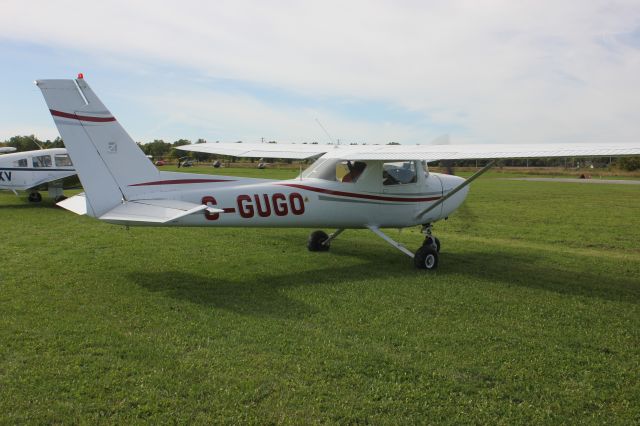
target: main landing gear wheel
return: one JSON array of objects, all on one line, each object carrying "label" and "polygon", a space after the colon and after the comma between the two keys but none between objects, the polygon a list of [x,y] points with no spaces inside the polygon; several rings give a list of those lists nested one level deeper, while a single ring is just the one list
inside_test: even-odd
[{"label": "main landing gear wheel", "polygon": [[308,240],[307,246],[309,251],[328,251],[330,246],[323,243],[328,240],[329,236],[324,232],[319,230],[311,233]]},{"label": "main landing gear wheel", "polygon": [[417,268],[421,269],[430,270],[435,270],[438,265],[438,252],[436,247],[431,243],[424,245],[417,250],[414,257],[414,264]]},{"label": "main landing gear wheel", "polygon": [[31,192],[28,197],[28,200],[29,202],[38,203],[42,201],[42,197],[40,193],[38,192]]}]

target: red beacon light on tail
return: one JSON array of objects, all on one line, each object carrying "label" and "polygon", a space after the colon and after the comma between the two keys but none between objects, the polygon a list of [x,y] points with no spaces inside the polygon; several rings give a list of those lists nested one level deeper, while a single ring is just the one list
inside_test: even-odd
[{"label": "red beacon light on tail", "polygon": [[78,73],[77,79],[83,79],[84,77],[83,78],[83,73]]}]

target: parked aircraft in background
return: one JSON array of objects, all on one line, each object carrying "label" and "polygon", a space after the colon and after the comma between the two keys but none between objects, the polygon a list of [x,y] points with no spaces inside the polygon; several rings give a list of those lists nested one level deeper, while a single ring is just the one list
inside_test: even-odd
[{"label": "parked aircraft in background", "polygon": [[57,201],[64,199],[62,183],[62,179],[77,174],[65,147],[31,151],[17,152],[0,155],[0,189],[11,190],[17,195],[17,191],[30,191],[28,199],[32,202],[40,202],[42,197],[37,188],[47,183],[49,196]]},{"label": "parked aircraft in background", "polygon": [[[295,227],[329,227],[337,229],[329,235],[322,231],[312,231],[307,244],[310,251],[325,251],[339,234],[350,228],[367,228],[399,250],[413,258],[416,268],[435,269],[438,264],[440,242],[432,235],[432,224],[449,216],[463,203],[472,181],[491,167],[490,163],[469,179],[429,172],[427,163],[446,160],[543,157],[640,155],[640,144],[558,145],[399,145],[392,146],[362,145],[358,146],[273,144],[197,144],[178,147],[183,150],[222,154],[240,157],[318,159],[295,180],[272,180],[164,172],[155,168],[81,77],[75,80],[40,80],[36,82],[43,94],[55,123],[73,160],[86,194],[72,197],[59,203],[63,208],[115,224],[164,226]],[[414,253],[384,234],[380,228],[402,228],[421,224],[425,239],[421,247]]]},{"label": "parked aircraft in background", "polygon": [[16,151],[16,148],[14,147],[0,147],[0,154],[3,154],[12,152]]}]

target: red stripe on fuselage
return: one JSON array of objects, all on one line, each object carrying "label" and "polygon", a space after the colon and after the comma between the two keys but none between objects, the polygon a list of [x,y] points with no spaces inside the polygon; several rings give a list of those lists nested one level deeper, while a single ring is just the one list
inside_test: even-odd
[{"label": "red stripe on fuselage", "polygon": [[116,121],[115,117],[96,117],[79,115],[72,113],[68,113],[51,109],[50,110],[51,114],[54,116],[78,120],[82,121],[95,122],[111,122]]},{"label": "red stripe on fuselage", "polygon": [[357,198],[383,201],[410,202],[419,202],[436,201],[442,197],[424,197],[418,198],[396,197],[379,196],[375,195],[355,193],[331,190],[322,188],[318,188],[299,184],[290,184],[281,184],[279,185],[287,186],[310,191],[327,194],[334,195]]},{"label": "red stripe on fuselage", "polygon": [[155,181],[133,184],[128,186],[141,186],[164,185],[187,184],[209,183],[228,182],[232,182],[235,180],[211,179],[181,179],[177,180],[167,180]]}]

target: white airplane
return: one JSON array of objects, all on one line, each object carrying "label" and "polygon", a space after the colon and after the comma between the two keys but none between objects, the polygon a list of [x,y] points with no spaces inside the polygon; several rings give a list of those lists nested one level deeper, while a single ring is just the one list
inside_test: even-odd
[{"label": "white airplane", "polygon": [[0,156],[0,190],[12,190],[17,196],[17,191],[30,191],[28,199],[32,202],[40,202],[43,196],[35,189],[47,182],[49,196],[57,202],[64,199],[62,183],[62,179],[76,174],[75,170],[66,149],[62,148],[53,148],[40,150],[11,153]]},{"label": "white airplane", "polygon": [[[57,127],[73,160],[85,192],[57,204],[78,214],[85,214],[113,224],[163,226],[286,227],[336,228],[330,235],[322,231],[311,232],[307,246],[310,251],[328,251],[331,242],[347,228],[367,228],[413,259],[416,267],[429,270],[438,267],[439,240],[432,235],[432,224],[449,216],[463,203],[472,181],[490,168],[492,162],[469,179],[429,172],[427,163],[442,160],[544,157],[640,155],[640,144],[592,145],[548,145],[370,146],[251,144],[202,144],[180,147],[184,150],[244,157],[264,157],[300,159],[319,157],[299,178],[288,180],[269,180],[158,171],[94,93],[83,78],[72,80],[40,80],[35,82],[41,90]],[[426,240],[415,254],[384,234],[380,228],[401,228],[421,225]]]},{"label": "white airplane", "polygon": [[16,148],[14,147],[0,147],[0,154],[3,154],[12,152],[16,151]]}]

